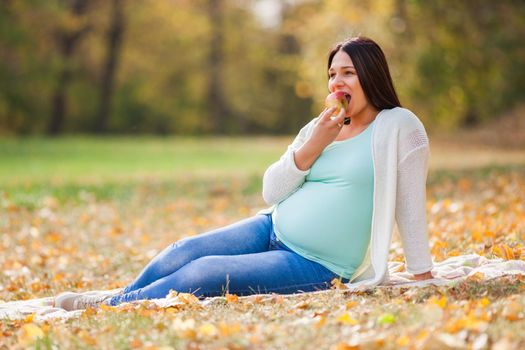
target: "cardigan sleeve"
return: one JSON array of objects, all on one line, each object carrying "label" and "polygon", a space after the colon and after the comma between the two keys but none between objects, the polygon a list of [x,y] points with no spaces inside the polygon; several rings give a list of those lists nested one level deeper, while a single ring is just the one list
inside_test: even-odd
[{"label": "cardigan sleeve", "polygon": [[265,172],[263,178],[263,184],[262,195],[265,202],[269,205],[273,205],[279,203],[290,195],[304,183],[306,177],[309,173],[309,169],[304,171],[297,168],[294,157],[295,151],[301,147],[305,143],[309,136],[312,126],[313,128],[316,118],[301,129],[299,133],[291,144],[287,148],[286,152],[282,155],[278,161],[270,165]]},{"label": "cardigan sleeve", "polygon": [[430,271],[433,265],[430,253],[427,227],[426,206],[426,181],[428,169],[428,162],[429,154],[428,139],[425,132],[420,129],[412,131],[403,146],[407,152],[400,154],[401,158],[398,163],[396,206],[396,220],[403,246],[406,262],[406,269],[409,273],[418,274]]}]

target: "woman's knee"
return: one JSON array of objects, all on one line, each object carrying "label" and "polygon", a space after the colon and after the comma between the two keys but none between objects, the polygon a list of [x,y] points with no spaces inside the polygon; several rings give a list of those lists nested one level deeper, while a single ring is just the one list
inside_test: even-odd
[{"label": "woman's knee", "polygon": [[174,254],[180,254],[181,251],[186,251],[191,248],[190,247],[191,243],[191,238],[193,237],[185,237],[174,242],[165,247],[158,256],[158,257],[162,256],[163,257]]},{"label": "woman's knee", "polygon": [[222,256],[205,256],[192,261],[175,273],[174,289],[179,292],[193,292],[197,290],[205,291],[210,291],[211,288],[215,291],[219,291],[227,287],[228,278],[228,274],[226,270],[224,270],[224,264],[220,263],[219,261]]}]

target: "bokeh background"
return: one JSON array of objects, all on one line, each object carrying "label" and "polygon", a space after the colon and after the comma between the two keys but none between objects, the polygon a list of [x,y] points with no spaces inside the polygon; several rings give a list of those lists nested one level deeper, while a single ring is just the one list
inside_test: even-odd
[{"label": "bokeh background", "polygon": [[518,0],[431,0],[147,0],[5,0],[0,2],[0,135],[125,134],[200,135],[295,134],[301,126],[319,113],[326,93],[326,54],[336,41],[360,34],[374,38],[384,49],[403,105],[414,111],[432,134],[450,132],[467,128],[485,128],[487,137],[494,137],[495,126],[506,126],[497,141],[519,147],[517,130],[523,127],[525,88],[525,2]]}]

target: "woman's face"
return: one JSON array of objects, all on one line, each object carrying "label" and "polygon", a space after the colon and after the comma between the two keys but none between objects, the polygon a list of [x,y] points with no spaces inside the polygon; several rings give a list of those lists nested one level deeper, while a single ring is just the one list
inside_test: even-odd
[{"label": "woman's face", "polygon": [[347,109],[346,114],[351,117],[359,116],[364,111],[372,107],[369,103],[362,88],[355,68],[349,55],[344,50],[339,50],[334,56],[328,72],[329,76],[328,87],[330,92],[341,91],[348,93],[351,97],[350,103]]}]

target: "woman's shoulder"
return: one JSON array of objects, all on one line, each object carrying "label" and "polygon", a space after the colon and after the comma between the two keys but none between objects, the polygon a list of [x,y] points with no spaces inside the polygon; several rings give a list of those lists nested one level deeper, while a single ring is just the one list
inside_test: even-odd
[{"label": "woman's shoulder", "polygon": [[400,107],[394,107],[396,108],[381,110],[381,118],[384,122],[390,126],[396,125],[400,128],[420,128],[424,129],[423,125],[419,118],[410,110],[406,108]]}]

